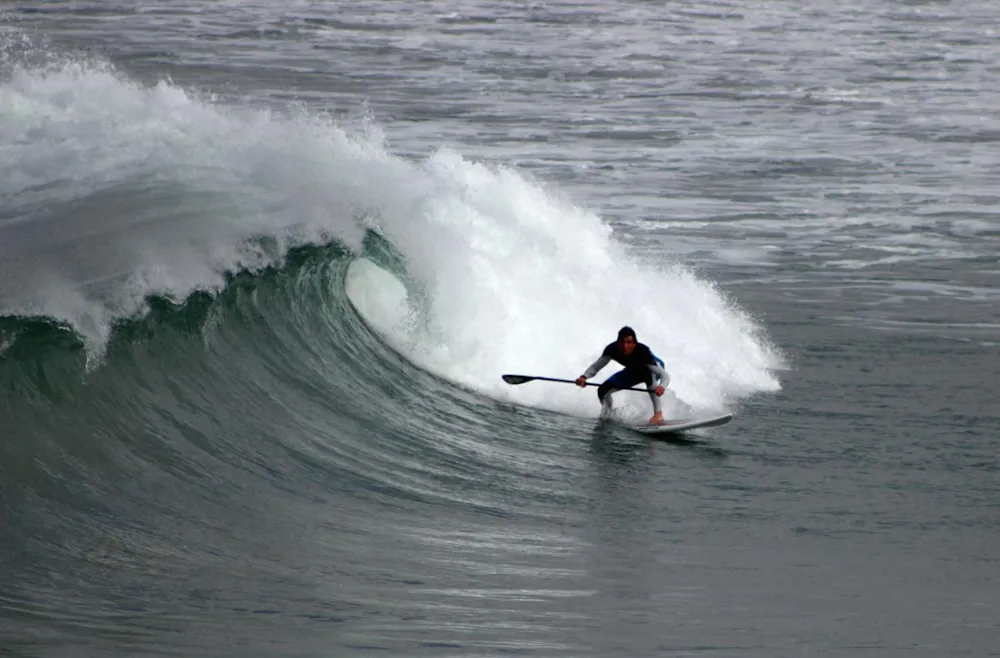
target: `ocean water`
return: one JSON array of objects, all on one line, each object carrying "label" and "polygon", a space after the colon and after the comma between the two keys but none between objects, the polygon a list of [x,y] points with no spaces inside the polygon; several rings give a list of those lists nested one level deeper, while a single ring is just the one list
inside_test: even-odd
[{"label": "ocean water", "polygon": [[[1000,656],[1000,135],[996,4],[972,1],[671,2],[195,2],[9,2],[0,7],[0,656]],[[644,394],[616,393],[616,422],[600,421],[594,390],[541,381],[509,387],[503,372],[575,378],[625,323],[664,360],[672,378],[666,414],[733,412],[731,424],[654,441],[623,426],[650,413]]]}]

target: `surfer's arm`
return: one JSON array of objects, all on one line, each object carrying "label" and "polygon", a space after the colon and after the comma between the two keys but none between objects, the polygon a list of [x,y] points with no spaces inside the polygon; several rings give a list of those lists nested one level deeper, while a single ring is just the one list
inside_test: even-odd
[{"label": "surfer's arm", "polygon": [[587,379],[592,377],[595,375],[611,361],[610,357],[606,355],[601,355],[581,376],[582,378]]},{"label": "surfer's arm", "polygon": [[658,385],[666,388],[669,384],[670,378],[664,368],[657,363],[649,364],[647,366],[654,376],[658,381]]}]

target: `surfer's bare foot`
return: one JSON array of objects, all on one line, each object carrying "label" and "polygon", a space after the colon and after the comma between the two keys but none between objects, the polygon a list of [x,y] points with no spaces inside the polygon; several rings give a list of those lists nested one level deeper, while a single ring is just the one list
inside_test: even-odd
[{"label": "surfer's bare foot", "polygon": [[664,421],[663,417],[662,412],[655,412],[651,418],[648,424],[653,425],[658,425],[663,423]]}]

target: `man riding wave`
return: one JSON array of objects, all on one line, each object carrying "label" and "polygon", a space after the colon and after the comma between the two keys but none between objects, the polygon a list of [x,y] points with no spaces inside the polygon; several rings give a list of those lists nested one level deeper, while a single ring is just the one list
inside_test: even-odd
[{"label": "man riding wave", "polygon": [[614,374],[598,387],[597,394],[602,406],[601,417],[606,417],[610,414],[612,406],[611,393],[618,390],[630,388],[641,383],[646,384],[653,406],[654,413],[648,424],[660,424],[664,421],[661,406],[661,398],[670,379],[663,367],[665,363],[654,355],[648,346],[637,342],[635,331],[630,327],[626,326],[619,329],[617,341],[606,346],[602,354],[575,382],[579,387],[585,387],[587,379],[593,377],[612,360],[622,365],[623,369]]}]

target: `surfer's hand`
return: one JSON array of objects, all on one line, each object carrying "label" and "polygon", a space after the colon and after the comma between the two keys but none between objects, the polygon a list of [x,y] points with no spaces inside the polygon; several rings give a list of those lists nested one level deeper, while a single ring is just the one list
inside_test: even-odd
[{"label": "surfer's hand", "polygon": [[665,390],[663,386],[658,386],[654,389],[654,393],[658,396],[662,396],[664,394]]},{"label": "surfer's hand", "polygon": [[579,376],[575,381],[576,385],[580,387],[584,387],[586,382],[586,378],[582,376]]}]

